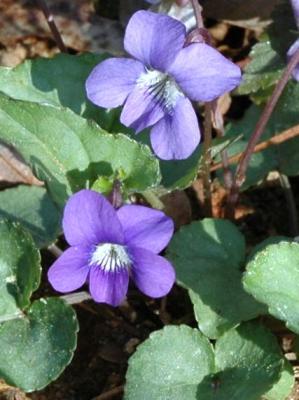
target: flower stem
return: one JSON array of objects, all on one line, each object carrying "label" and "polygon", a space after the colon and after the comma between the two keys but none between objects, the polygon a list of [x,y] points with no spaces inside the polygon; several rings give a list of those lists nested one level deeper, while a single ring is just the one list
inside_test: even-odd
[{"label": "flower stem", "polygon": [[298,216],[294,196],[290,182],[287,176],[283,174],[280,173],[279,176],[280,183],[284,193],[287,205],[287,209],[289,214],[289,225],[290,235],[294,237],[298,236],[299,234]]},{"label": "flower stem", "polygon": [[[210,150],[212,142],[212,103],[208,101],[205,105],[204,133],[204,143],[203,145],[204,149],[202,173],[203,178],[204,194],[204,210],[206,216],[212,216],[211,180],[210,175],[210,169],[211,161]],[[204,27],[202,15],[202,8],[198,1],[199,0],[191,0],[192,5],[196,19],[197,29],[202,30]]]},{"label": "flower stem", "polygon": [[66,301],[66,303],[67,303],[71,305],[73,304],[77,304],[87,300],[90,300],[91,298],[91,297],[88,292],[82,291],[81,292],[77,292],[61,296],[59,297],[62,299]]},{"label": "flower stem", "polygon": [[[219,137],[224,137],[224,125],[223,116],[219,108],[219,99],[212,100],[213,120],[214,129],[216,130],[218,138]],[[228,154],[226,149],[225,149],[221,151],[221,155],[223,170],[224,184],[227,191],[229,191],[232,185],[233,179],[233,175],[231,170],[229,166],[229,159]],[[212,171],[211,167],[210,166],[210,171]]]},{"label": "flower stem", "polygon": [[211,163],[211,159],[210,150],[212,142],[212,104],[213,103],[209,102],[205,104],[205,111],[204,128],[203,159],[203,165],[202,169],[203,173],[204,199],[204,210],[207,217],[212,217],[212,207],[211,182],[210,169]]},{"label": "flower stem", "polygon": [[65,53],[69,53],[65,45],[58,29],[55,22],[53,15],[50,11],[45,0],[37,0],[37,2],[45,17],[56,43],[61,52]]},{"label": "flower stem", "polygon": [[202,15],[202,8],[198,1],[199,0],[191,0],[192,5],[194,12],[196,20],[197,28],[199,28],[199,29],[204,27]]},{"label": "flower stem", "polygon": [[240,188],[245,179],[248,166],[255,147],[259,140],[269,120],[280,97],[293,71],[299,62],[299,50],[297,50],[291,58],[281,78],[275,88],[272,95],[267,103],[263,112],[250,139],[237,167],[230,193],[228,197],[225,216],[233,220],[235,212],[235,208],[239,198]]},{"label": "flower stem", "polygon": [[57,245],[53,244],[51,244],[47,249],[56,257],[60,257],[60,256],[63,252]]},{"label": "flower stem", "polygon": [[149,204],[154,208],[159,210],[163,210],[165,207],[165,206],[158,196],[155,194],[153,190],[149,189],[143,192],[142,191],[142,195]]},{"label": "flower stem", "polygon": [[92,400],[107,400],[111,399],[116,396],[120,394],[124,391],[124,386],[122,385],[120,386],[118,386],[106,392],[105,392],[98,396],[93,398]]}]

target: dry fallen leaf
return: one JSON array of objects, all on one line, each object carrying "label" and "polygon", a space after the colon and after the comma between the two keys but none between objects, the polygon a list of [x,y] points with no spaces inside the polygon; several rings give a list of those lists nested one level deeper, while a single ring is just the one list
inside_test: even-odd
[{"label": "dry fallen leaf", "polygon": [[21,183],[30,185],[43,186],[43,182],[37,179],[33,174],[29,166],[25,164],[22,160],[12,149],[5,145],[0,143],[0,182],[2,186]]},{"label": "dry fallen leaf", "polygon": [[30,400],[26,395],[26,394],[19,389],[8,385],[2,380],[0,380],[0,400]]}]

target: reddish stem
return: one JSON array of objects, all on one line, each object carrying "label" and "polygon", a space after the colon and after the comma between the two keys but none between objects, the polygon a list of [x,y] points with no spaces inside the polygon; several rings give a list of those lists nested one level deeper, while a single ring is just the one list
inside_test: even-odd
[{"label": "reddish stem", "polygon": [[45,17],[49,27],[55,40],[57,45],[61,52],[68,53],[68,51],[65,45],[58,29],[55,22],[53,15],[50,11],[47,5],[45,0],[37,0],[37,2]]},{"label": "reddish stem", "polygon": [[261,116],[242,156],[237,167],[233,183],[228,198],[225,216],[231,219],[234,219],[235,208],[239,198],[240,188],[244,181],[246,176],[247,169],[255,147],[264,131],[267,124],[282,93],[293,71],[299,62],[299,50],[297,50],[289,61],[283,74],[275,88],[271,97],[266,105],[264,110]]}]

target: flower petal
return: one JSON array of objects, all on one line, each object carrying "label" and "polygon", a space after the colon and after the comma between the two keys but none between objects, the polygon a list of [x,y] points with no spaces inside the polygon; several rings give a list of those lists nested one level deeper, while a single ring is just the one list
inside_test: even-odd
[{"label": "flower petal", "polygon": [[86,82],[86,87],[87,97],[95,104],[102,107],[109,108],[117,107],[123,104],[129,94],[133,89],[137,79],[145,70],[143,64],[135,60],[123,58],[111,58],[104,61],[99,64],[93,69]]},{"label": "flower petal", "polygon": [[186,34],[185,26],[180,22],[166,15],[141,10],[135,13],[131,18],[127,26],[125,34],[124,43],[126,51],[149,67],[162,71],[166,71],[168,67],[173,61],[177,53],[183,47]]},{"label": "flower petal", "polygon": [[134,246],[146,249],[151,251],[154,253],[159,253],[167,246],[173,234],[174,226],[172,219],[166,216],[163,212],[142,206],[134,205],[124,205],[117,212],[118,217],[123,227],[125,236],[125,241],[128,246]]},{"label": "flower petal", "polygon": [[169,72],[175,79],[177,83],[183,91],[191,100],[207,102],[212,100],[233,89],[238,86],[241,80],[241,73],[240,68],[224,57],[218,51],[207,45],[202,43],[194,43],[182,49],[178,54],[174,62],[169,68]]},{"label": "flower petal", "polygon": [[50,268],[48,272],[48,279],[54,289],[62,293],[69,292],[73,291],[81,287],[86,281],[88,275],[89,269],[88,261],[90,253],[90,249],[85,247],[71,247],[62,253],[62,254],[53,264]]},{"label": "flower petal", "polygon": [[71,246],[82,245],[87,245],[111,242],[118,244],[122,244],[124,240],[124,236],[122,227],[117,217],[116,212],[113,207],[103,195],[91,190],[82,190],[71,196],[66,205],[64,210],[63,223],[63,228],[66,240]]},{"label": "flower petal", "polygon": [[129,251],[133,261],[132,270],[132,277],[137,287],[145,294],[154,298],[165,296],[171,289],[175,281],[175,273],[173,267],[166,259],[147,250],[136,247],[130,247]]},{"label": "flower petal", "polygon": [[167,115],[156,124],[155,124],[151,130],[151,143],[155,154],[162,159],[167,160],[175,159],[178,160],[188,158],[196,148],[200,140],[200,132],[197,117],[190,101],[186,97],[181,97],[178,101],[172,113]]},{"label": "flower petal", "polygon": [[146,88],[139,88],[137,85],[128,97],[127,101],[126,101],[121,114],[120,120],[125,126],[133,128],[136,132],[136,133],[140,132],[147,127],[154,125],[158,121],[164,116],[163,103],[155,101],[152,95],[148,93]]},{"label": "flower petal", "polygon": [[89,282],[89,287],[92,298],[97,302],[109,304],[113,306],[118,306],[124,299],[128,290],[129,276],[127,269],[123,269],[118,271],[112,272],[103,271],[100,266],[92,266],[90,271]]},{"label": "flower petal", "polygon": [[299,27],[299,0],[291,0],[291,4],[292,6],[295,19],[297,27],[298,29]]},{"label": "flower petal", "polygon": [[[299,39],[297,39],[292,45],[289,49],[287,53],[288,59],[290,59],[295,53],[299,48]],[[295,80],[299,82],[299,63],[293,71],[292,75]]]}]

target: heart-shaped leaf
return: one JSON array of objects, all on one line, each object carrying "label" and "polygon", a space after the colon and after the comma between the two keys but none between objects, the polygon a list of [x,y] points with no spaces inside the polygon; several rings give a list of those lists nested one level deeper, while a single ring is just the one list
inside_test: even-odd
[{"label": "heart-shaped leaf", "polygon": [[[217,261],[222,261],[229,262],[234,269],[239,269],[242,264],[243,264],[245,256],[245,242],[244,237],[235,226],[230,221],[219,219],[207,218],[199,222],[195,222],[187,226],[185,226],[174,236],[169,249],[169,254],[178,258],[186,258],[186,255],[191,253],[194,258],[200,259],[210,258]],[[185,249],[182,255],[181,251],[181,246]],[[181,241],[184,243],[180,245]]]},{"label": "heart-shaped leaf", "polygon": [[6,218],[10,220],[20,222],[32,235],[38,247],[45,247],[51,243],[54,242],[60,231],[60,212],[49,196],[45,188],[34,186],[19,185],[21,186],[0,191],[0,217]]},{"label": "heart-shaped leaf", "polygon": [[242,399],[251,400],[258,400],[278,381],[283,364],[283,359],[278,345],[274,336],[265,328],[255,323],[247,323],[224,334],[216,343],[214,354],[211,346],[207,339],[199,332],[186,326],[170,326],[152,334],[149,339],[139,346],[135,354],[131,357],[127,374],[127,383],[125,391],[125,400],[169,400],[238,400]]},{"label": "heart-shaped leaf", "polygon": [[127,380],[125,395],[125,400],[161,400],[172,399],[170,400],[192,399],[196,399],[197,387],[199,382],[206,376],[215,370],[213,349],[207,338],[204,337],[198,330],[183,326],[166,326],[163,330],[155,332],[149,336],[151,337],[139,346],[136,353],[132,356],[129,362],[129,367],[126,378]]},{"label": "heart-shaped leaf", "polygon": [[0,67],[0,83],[1,91],[10,97],[19,100],[29,101],[38,103],[70,108],[74,112],[87,118],[91,118],[97,121],[103,128],[108,130],[116,114],[112,111],[97,107],[87,100],[86,96],[85,83],[88,76],[93,68],[99,63],[109,56],[105,54],[98,55],[86,53],[81,55],[59,54],[51,58],[37,58],[33,60],[27,60],[23,63],[13,68]]},{"label": "heart-shaped leaf", "polygon": [[41,270],[39,253],[30,235],[18,224],[0,219],[0,322],[7,319],[16,317],[21,314],[21,310],[29,306],[31,294],[39,287]]},{"label": "heart-shaped leaf", "polygon": [[139,144],[124,135],[110,135],[94,123],[89,122],[67,109],[60,109],[50,106],[13,100],[1,94],[0,99],[0,138],[15,147],[32,167],[39,179],[46,181],[49,191],[53,198],[59,205],[63,205],[68,196],[73,192],[92,184],[100,175],[109,176],[113,174],[123,176],[123,185],[128,192],[141,191],[156,185],[160,180],[160,174],[158,162],[147,146]]},{"label": "heart-shaped leaf", "polygon": [[27,392],[41,389],[51,381],[57,378],[62,371],[70,363],[76,344],[76,334],[78,330],[78,325],[75,313],[71,306],[67,305],[63,300],[56,298],[42,299],[34,302],[22,318],[17,319],[5,322],[0,325],[0,347],[6,351],[0,351],[0,377],[10,384],[18,387]]},{"label": "heart-shaped leaf", "polygon": [[282,243],[269,245],[263,250],[257,253],[254,258],[250,260],[246,267],[247,271],[243,281],[244,287],[248,293],[252,294],[257,300],[267,305],[269,310],[269,313],[281,320],[285,321],[288,327],[295,332],[299,334],[299,244],[286,242],[280,242]]},{"label": "heart-shaped leaf", "polygon": [[188,289],[200,330],[210,338],[216,338],[240,322],[254,318],[265,311],[263,306],[258,303],[244,291],[241,281],[242,275],[240,268],[245,258],[245,245],[243,236],[231,222],[224,220],[205,219],[199,222],[195,222],[188,226],[183,227],[179,232],[175,234],[168,248],[167,255],[175,267],[179,284]]},{"label": "heart-shaped leaf", "polygon": [[284,360],[284,365],[281,374],[280,378],[276,384],[261,398],[264,400],[286,400],[288,396],[292,390],[295,382],[295,378],[293,368],[291,364],[286,360]]},{"label": "heart-shaped leaf", "polygon": [[248,262],[254,258],[256,254],[263,250],[268,246],[272,244],[277,244],[281,242],[293,242],[293,239],[290,238],[285,236],[271,236],[259,243],[251,249],[251,250],[247,258],[247,262]]},{"label": "heart-shaped leaf", "polygon": [[245,69],[242,82],[237,91],[238,94],[255,94],[257,100],[262,98],[262,93],[269,88],[272,89],[282,75],[283,70],[285,67],[285,60],[273,49],[269,40],[255,44],[250,53],[251,61]]}]

